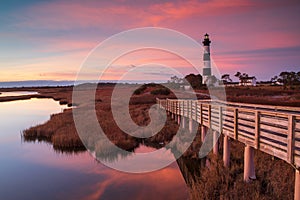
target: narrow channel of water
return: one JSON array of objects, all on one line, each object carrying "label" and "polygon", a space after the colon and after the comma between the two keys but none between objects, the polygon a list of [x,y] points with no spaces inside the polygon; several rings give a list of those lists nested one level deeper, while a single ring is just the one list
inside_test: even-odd
[{"label": "narrow channel of water", "polygon": [[17,91],[13,92],[0,92],[0,97],[16,96],[32,95],[38,94],[38,92],[24,91]]},{"label": "narrow channel of water", "polygon": [[[120,172],[107,167],[95,161],[93,157],[87,152],[73,153],[59,153],[54,151],[51,145],[43,142],[30,143],[22,142],[21,137],[22,130],[44,122],[49,119],[50,114],[60,112],[64,108],[51,99],[33,99],[21,101],[5,102],[0,103],[0,199],[92,199],[188,199],[188,190],[184,179],[176,162],[165,168],[155,172],[142,174],[132,174]],[[151,150],[149,147],[142,146],[135,152],[143,152]]]}]

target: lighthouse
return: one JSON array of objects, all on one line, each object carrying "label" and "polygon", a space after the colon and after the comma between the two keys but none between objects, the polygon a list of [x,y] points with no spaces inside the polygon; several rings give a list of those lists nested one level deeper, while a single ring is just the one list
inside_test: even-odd
[{"label": "lighthouse", "polygon": [[212,74],[211,73],[211,68],[210,51],[210,44],[211,42],[209,38],[209,34],[208,36],[207,32],[204,36],[203,45],[204,49],[203,60],[204,64],[203,69],[203,83],[209,84],[209,79]]}]

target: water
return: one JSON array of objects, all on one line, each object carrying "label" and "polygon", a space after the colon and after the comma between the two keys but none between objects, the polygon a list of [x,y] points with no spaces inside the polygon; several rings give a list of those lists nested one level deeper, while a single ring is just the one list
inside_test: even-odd
[{"label": "water", "polygon": [[[10,200],[11,199],[120,199],[188,199],[188,194],[187,187],[179,169],[178,165],[174,163],[163,169],[155,172],[143,174],[133,174],[123,173],[109,168],[95,161],[93,157],[87,152],[68,154],[55,152],[51,145],[43,142],[39,143],[32,143],[22,142],[21,137],[21,131],[31,126],[42,123],[49,119],[50,114],[59,112],[64,108],[54,101],[50,99],[32,99],[30,100],[7,102],[0,103],[0,199]],[[143,152],[151,150],[147,147],[143,146],[135,151]]]},{"label": "water", "polygon": [[158,83],[164,83],[167,81],[165,80],[76,80],[78,81],[72,80],[59,81],[47,80],[39,80],[34,81],[16,81],[4,82],[0,82],[0,88],[12,88],[31,87],[46,87],[51,86],[49,87],[66,86],[71,86],[75,84],[94,83],[123,83],[134,84],[138,83],[139,84],[155,82]]},{"label": "water", "polygon": [[33,95],[38,94],[38,92],[24,91],[19,91],[15,92],[1,92],[0,97],[15,96],[20,96],[29,95]]}]

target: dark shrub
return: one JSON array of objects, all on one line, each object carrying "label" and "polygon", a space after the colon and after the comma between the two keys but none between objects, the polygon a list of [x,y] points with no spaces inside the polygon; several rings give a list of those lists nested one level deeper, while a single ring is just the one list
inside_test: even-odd
[{"label": "dark shrub", "polygon": [[135,90],[133,94],[135,95],[139,95],[143,93],[147,88],[147,86],[146,85],[142,85],[142,86]]},{"label": "dark shrub", "polygon": [[160,89],[156,89],[152,91],[151,92],[152,95],[169,95],[170,94],[170,90],[167,88],[158,88]]}]

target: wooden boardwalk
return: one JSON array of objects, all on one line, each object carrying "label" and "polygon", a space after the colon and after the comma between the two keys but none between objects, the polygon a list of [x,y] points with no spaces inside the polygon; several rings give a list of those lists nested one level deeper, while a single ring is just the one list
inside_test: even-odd
[{"label": "wooden boardwalk", "polygon": [[238,103],[234,103],[210,100],[199,100],[157,99],[157,102],[161,108],[165,109],[167,112],[195,122],[200,125],[222,134],[226,137],[234,139],[246,144],[247,147],[256,149],[281,159],[292,165],[296,170],[295,199],[300,199],[300,192],[297,193],[298,189],[300,191],[299,169],[300,165],[300,108],[262,105]]}]

